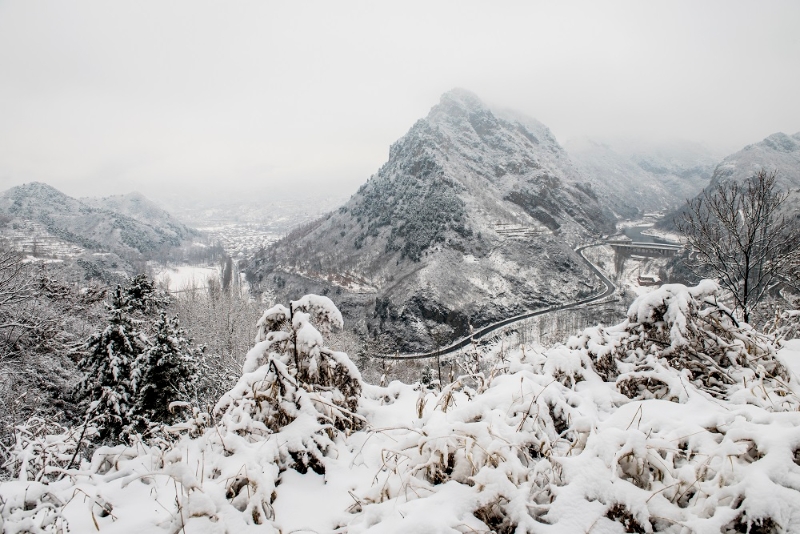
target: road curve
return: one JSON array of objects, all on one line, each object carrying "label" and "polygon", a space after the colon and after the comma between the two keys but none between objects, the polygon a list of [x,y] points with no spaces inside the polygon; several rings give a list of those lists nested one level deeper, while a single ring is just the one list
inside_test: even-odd
[{"label": "road curve", "polygon": [[431,358],[442,356],[455,352],[468,345],[474,340],[479,339],[499,329],[523,320],[553,312],[571,309],[604,299],[612,295],[616,289],[613,283],[593,264],[583,255],[583,250],[592,247],[604,245],[606,243],[596,243],[575,248],[575,250],[587,264],[594,273],[599,277],[606,287],[605,291],[597,295],[570,303],[540,309],[515,316],[484,327],[476,331],[471,335],[463,338],[441,349],[425,353],[385,355],[373,355],[377,358],[393,360],[413,360]]}]

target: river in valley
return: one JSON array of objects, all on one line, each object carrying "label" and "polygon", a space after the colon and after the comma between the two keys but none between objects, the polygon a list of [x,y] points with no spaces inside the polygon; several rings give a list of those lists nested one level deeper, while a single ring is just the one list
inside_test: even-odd
[{"label": "river in valley", "polygon": [[641,234],[644,231],[649,230],[651,226],[644,225],[642,226],[634,226],[621,229],[621,233],[629,238],[634,242],[641,243],[668,244],[679,244],[672,241],[654,236]]}]

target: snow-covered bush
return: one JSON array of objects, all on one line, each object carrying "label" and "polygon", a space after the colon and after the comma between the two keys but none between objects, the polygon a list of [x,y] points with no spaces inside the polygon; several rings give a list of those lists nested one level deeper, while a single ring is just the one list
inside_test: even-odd
[{"label": "snow-covered bush", "polygon": [[772,335],[779,344],[786,340],[788,340],[800,338],[800,310],[792,309],[794,310],[786,310],[776,313],[771,320],[767,321],[764,330]]},{"label": "snow-covered bush", "polygon": [[97,429],[92,425],[82,425],[70,428],[38,417],[34,417],[14,428],[14,442],[6,453],[7,457],[2,467],[13,474],[20,481],[37,481],[48,482],[61,478],[65,470],[80,464],[80,449],[88,446],[90,441],[97,434]]},{"label": "snow-covered bush", "polygon": [[[686,402],[689,394],[684,383],[690,383],[713,396],[740,403],[745,402],[772,408],[796,409],[797,397],[789,394],[787,369],[775,358],[776,350],[771,338],[743,324],[738,324],[729,310],[716,301],[719,286],[708,280],[691,289],[678,284],[664,286],[657,291],[641,297],[630,307],[627,321],[613,328],[601,329],[588,329],[580,336],[571,339],[567,346],[584,359],[588,357],[594,370],[606,380],[615,381],[618,389],[631,399],[654,398]],[[762,386],[765,382],[770,386],[769,395]]]},{"label": "snow-covered bush", "polygon": [[287,443],[288,458],[283,459],[301,471],[311,468],[323,473],[325,452],[332,446],[331,439],[338,430],[349,433],[361,427],[363,418],[356,413],[361,392],[361,377],[358,370],[345,354],[325,348],[321,333],[343,325],[341,313],[327,297],[308,295],[291,303],[289,308],[277,305],[265,311],[257,325],[256,345],[248,354],[243,367],[244,374],[237,385],[219,401],[215,409],[227,429],[252,439],[262,439],[291,425],[303,429],[303,434]]},{"label": "snow-covered bush", "polygon": [[[452,385],[436,397],[416,400],[418,421],[401,429],[379,429],[388,438],[380,454],[381,470],[358,504],[363,512],[353,519],[348,532],[401,532],[415,528],[426,517],[428,530],[527,532],[800,532],[800,414],[796,380],[778,359],[772,339],[738,323],[716,301],[717,285],[706,281],[697,287],[665,286],[631,305],[628,321],[611,328],[595,327],[542,355],[523,351],[514,355],[483,393],[453,394]],[[405,393],[409,405],[414,395],[395,386],[395,394],[372,390],[376,401],[395,405]]]}]

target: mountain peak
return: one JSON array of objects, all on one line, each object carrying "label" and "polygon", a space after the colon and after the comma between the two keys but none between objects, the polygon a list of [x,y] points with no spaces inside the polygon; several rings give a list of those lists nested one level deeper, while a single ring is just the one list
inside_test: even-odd
[{"label": "mountain peak", "polygon": [[38,182],[34,181],[13,187],[7,190],[5,194],[15,195],[32,196],[30,195],[37,196],[46,195],[50,196],[55,195],[66,196],[64,193],[50,185],[42,182]]},{"label": "mountain peak", "polygon": [[448,106],[454,105],[466,109],[483,109],[486,107],[480,98],[472,92],[462,88],[455,88],[441,95],[439,105]]},{"label": "mountain peak", "polygon": [[382,331],[405,350],[429,349],[435,345],[435,331],[450,339],[468,334],[470,324],[477,327],[549,303],[569,299],[581,291],[597,289],[598,282],[573,250],[571,245],[614,230],[613,215],[598,202],[595,192],[584,186],[565,153],[543,124],[528,118],[508,120],[493,112],[469,91],[457,89],[444,94],[438,104],[391,147],[389,159],[340,210],[275,244],[254,260],[253,277],[264,286],[252,286],[279,295],[334,291],[352,323]]},{"label": "mountain peak", "polygon": [[800,149],[800,143],[798,143],[796,136],[790,136],[782,132],[778,132],[769,136],[762,141],[762,144],[774,150],[782,152],[793,152]]},{"label": "mountain peak", "polygon": [[458,124],[464,121],[468,121],[478,115],[487,115],[491,116],[491,112],[485,104],[473,93],[464,89],[457,88],[444,93],[440,98],[440,102],[431,109],[427,117],[428,122],[435,124],[440,124],[444,122],[454,124]]}]

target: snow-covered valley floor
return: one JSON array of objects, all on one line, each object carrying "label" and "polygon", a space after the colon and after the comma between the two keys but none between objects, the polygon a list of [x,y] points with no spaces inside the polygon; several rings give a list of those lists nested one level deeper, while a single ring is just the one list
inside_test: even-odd
[{"label": "snow-covered valley floor", "polygon": [[200,266],[190,265],[178,265],[159,269],[154,276],[154,280],[159,286],[164,288],[173,293],[180,292],[195,288],[200,289],[204,289],[208,286],[209,278],[218,281],[220,278],[220,271],[219,267]]}]

